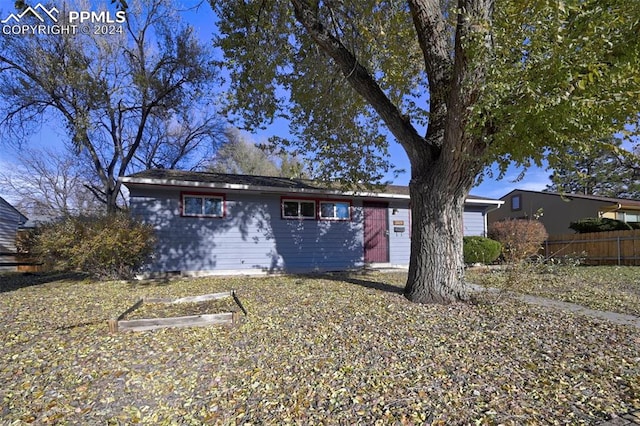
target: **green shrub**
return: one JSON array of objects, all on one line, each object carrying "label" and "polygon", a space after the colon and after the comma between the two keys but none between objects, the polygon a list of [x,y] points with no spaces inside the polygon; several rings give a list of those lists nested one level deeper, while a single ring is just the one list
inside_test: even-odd
[{"label": "green shrub", "polygon": [[152,253],[155,241],[152,227],[131,218],[126,212],[105,216],[85,216],[69,217],[56,223],[45,225],[39,229],[34,248],[35,254],[52,269],[66,271],[74,270],[84,272],[101,279],[122,279],[132,277]]},{"label": "green shrub", "polygon": [[630,230],[635,228],[633,226],[623,221],[606,218],[595,218],[585,218],[571,223],[569,227],[578,233],[586,233],[601,232],[621,230]]},{"label": "green shrub", "polygon": [[501,244],[497,241],[485,237],[475,236],[463,237],[463,244],[464,262],[468,264],[480,263],[487,264],[491,263],[497,259],[500,255],[502,248]]},{"label": "green shrub", "polygon": [[503,249],[502,253],[506,261],[510,263],[515,263],[523,261],[538,254],[542,244],[548,236],[545,228],[543,224],[537,220],[521,219],[509,219],[504,221],[494,222],[489,228],[489,237],[496,240],[502,244]]}]

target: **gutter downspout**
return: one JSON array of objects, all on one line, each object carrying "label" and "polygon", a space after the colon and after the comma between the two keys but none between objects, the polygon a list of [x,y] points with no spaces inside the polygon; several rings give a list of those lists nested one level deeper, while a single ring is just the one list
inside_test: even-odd
[{"label": "gutter downspout", "polygon": [[498,209],[506,202],[501,200],[498,204],[493,207],[492,207],[485,209],[484,214],[484,235],[486,238],[488,231],[488,215],[489,213]]}]

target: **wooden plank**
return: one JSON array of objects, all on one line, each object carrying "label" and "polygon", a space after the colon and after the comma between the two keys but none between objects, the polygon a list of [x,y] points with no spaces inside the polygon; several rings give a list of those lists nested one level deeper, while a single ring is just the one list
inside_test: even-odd
[{"label": "wooden plank", "polygon": [[221,292],[223,293],[204,294],[206,295],[189,296],[176,299],[155,297],[145,297],[144,300],[145,303],[165,303],[169,304],[184,303],[195,303],[207,301],[212,300],[223,299],[232,296],[232,292]]},{"label": "wooden plank", "polygon": [[206,326],[216,324],[237,324],[241,319],[240,315],[237,311],[214,314],[206,314],[177,317],[144,319],[124,320],[124,317],[137,309],[144,303],[163,303],[167,304],[188,303],[196,303],[232,297],[246,317],[247,312],[238,298],[234,290],[226,292],[184,297],[176,299],[156,297],[146,297],[139,300],[116,318],[108,320],[109,332],[128,331],[141,331],[172,327],[189,327]]},{"label": "wooden plank", "polygon": [[117,332],[119,331],[119,327],[118,325],[119,321],[116,319],[109,319],[108,322],[109,332]]},{"label": "wooden plank", "polygon": [[240,301],[234,289],[233,291],[232,289],[231,294],[234,300],[239,307],[242,311],[245,316],[249,315],[248,314],[246,310]]},{"label": "wooden plank", "polygon": [[175,299],[171,298],[151,297],[144,297],[143,299],[144,303],[160,303],[169,304],[173,303]]},{"label": "wooden plank", "polygon": [[124,312],[117,317],[116,320],[119,321],[123,319],[126,315],[132,312],[137,309],[143,304],[144,300],[145,299],[139,299],[138,301]]},{"label": "wooden plank", "polygon": [[561,256],[574,254],[587,253],[585,263],[592,264],[611,264],[640,265],[638,247],[640,244],[640,230],[625,230],[621,231],[614,231],[594,233],[578,234],[566,234],[550,236],[545,243],[547,257]]},{"label": "wooden plank", "polygon": [[206,326],[216,324],[233,324],[233,312],[228,313],[214,314],[207,314],[191,316],[149,319],[144,319],[121,321],[118,322],[118,329],[124,331],[145,331],[173,327],[171,328],[189,327]]}]

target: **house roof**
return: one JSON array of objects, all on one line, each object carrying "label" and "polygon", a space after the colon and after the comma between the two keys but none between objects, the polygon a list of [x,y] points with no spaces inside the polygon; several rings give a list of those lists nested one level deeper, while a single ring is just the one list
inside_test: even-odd
[{"label": "house roof", "polygon": [[514,193],[529,193],[562,197],[566,199],[582,199],[602,202],[605,203],[613,204],[622,208],[640,209],[640,200],[620,198],[607,197],[595,195],[578,194],[574,194],[551,192],[515,189],[500,198],[501,200],[505,200]]},{"label": "house roof", "polygon": [[[409,186],[390,185],[370,188],[364,187],[357,189],[345,190],[340,188],[339,184],[335,184],[304,179],[277,177],[186,171],[166,169],[151,169],[120,178],[122,183],[128,186],[176,186],[194,188],[201,188],[279,192],[292,192],[297,193],[320,194],[409,199]],[[503,201],[470,195],[465,200],[469,203],[497,205],[502,205]]]}]

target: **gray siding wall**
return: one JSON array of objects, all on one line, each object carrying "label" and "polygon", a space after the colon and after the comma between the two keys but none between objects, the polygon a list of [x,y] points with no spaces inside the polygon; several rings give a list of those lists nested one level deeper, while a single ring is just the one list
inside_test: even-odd
[{"label": "gray siding wall", "polygon": [[[390,263],[394,265],[409,265],[411,245],[411,223],[410,212],[408,206],[408,202],[392,202],[389,206],[389,217]],[[464,236],[485,236],[485,216],[483,207],[466,206],[463,214]],[[405,232],[396,232],[396,229],[404,227]],[[403,221],[404,225],[394,225],[394,222],[398,223]]]},{"label": "gray siding wall", "polygon": [[465,236],[485,236],[485,221],[484,208],[477,207],[471,206],[466,206],[463,215],[463,222],[464,230],[463,232]]},{"label": "gray siding wall", "polygon": [[154,226],[158,239],[157,253],[149,268],[149,272],[172,271],[233,271],[238,270],[304,272],[319,270],[341,270],[361,266],[363,262],[362,211],[361,203],[353,202],[352,221],[281,220],[280,206],[281,196],[276,194],[226,193],[225,218],[196,218],[180,216],[180,192],[173,190],[160,190],[146,191],[132,190],[130,201],[132,213]]},{"label": "gray siding wall", "polygon": [[[173,189],[142,189],[134,188],[130,190],[130,207],[133,215],[141,218],[154,226],[158,240],[157,251],[153,260],[148,267],[148,272],[228,272],[232,271],[261,272],[301,272],[343,270],[362,266],[364,262],[362,200],[346,198],[352,202],[352,221],[286,220],[281,218],[281,196],[277,194],[251,194],[243,192],[229,192],[225,194],[225,218],[197,218],[180,216],[180,191]],[[392,265],[409,265],[411,234],[411,220],[408,200],[391,200],[389,204],[388,224],[389,236],[389,260]],[[484,208],[467,206],[464,213],[464,235],[484,235]]]},{"label": "gray siding wall", "polygon": [[15,253],[16,250],[15,245],[16,231],[24,218],[10,205],[4,199],[0,198],[0,253]]},{"label": "gray siding wall", "polygon": [[[393,265],[409,265],[411,238],[409,202],[408,201],[394,201],[389,204],[389,224],[388,222],[390,252],[389,253],[390,263]],[[404,232],[395,232],[400,230],[404,227]],[[403,224],[399,225],[401,221]]]}]

